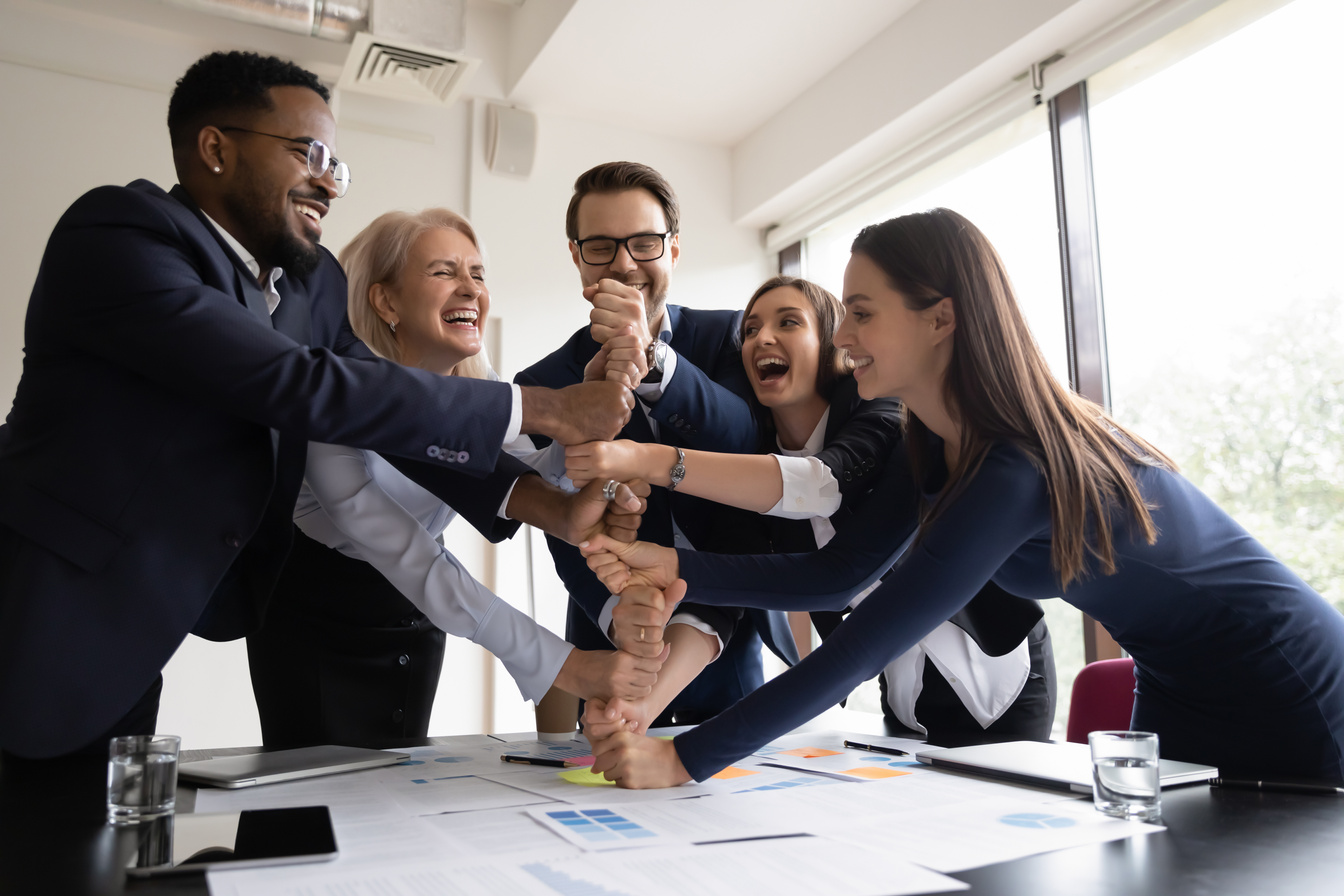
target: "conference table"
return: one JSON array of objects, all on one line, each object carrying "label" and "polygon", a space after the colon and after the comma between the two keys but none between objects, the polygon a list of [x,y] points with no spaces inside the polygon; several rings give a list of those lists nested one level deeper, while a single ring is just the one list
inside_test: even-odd
[{"label": "conference table", "polygon": [[[1199,784],[1163,792],[1163,832],[1095,845],[1080,846],[949,875],[970,884],[974,896],[1077,896],[1081,894],[1131,894],[1183,896],[1282,893],[1303,896],[1344,893],[1344,797],[1216,789]],[[97,758],[78,762],[0,762],[0,894],[97,894],[206,894],[208,890],[203,873],[143,880],[125,878],[124,869],[136,851],[136,830],[105,825],[106,762]],[[880,716],[836,709],[808,727],[871,734],[886,733]],[[453,744],[451,736],[378,744],[389,748]],[[208,751],[184,751],[183,761],[254,751],[256,747]],[[196,789],[184,785],[178,792],[179,811],[193,810]]]}]

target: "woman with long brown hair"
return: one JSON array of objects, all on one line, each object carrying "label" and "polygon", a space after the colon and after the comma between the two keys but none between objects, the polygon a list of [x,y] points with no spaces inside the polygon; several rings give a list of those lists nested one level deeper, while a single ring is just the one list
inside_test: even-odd
[{"label": "woman with long brown hair", "polygon": [[[927,501],[916,542],[890,576],[813,655],[713,720],[666,743],[619,732],[595,745],[596,768],[628,787],[665,786],[712,773],[820,712],[964,604],[989,580],[1021,597],[1060,597],[1096,618],[1134,658],[1136,682],[1133,728],[1158,732],[1164,757],[1216,764],[1226,774],[1344,780],[1344,617],[1181,475],[1169,458],[1052,378],[1017,305],[1003,262],[983,234],[955,211],[936,209],[865,228],[856,238],[845,277],[846,318],[836,338],[854,362],[861,396],[897,396],[906,403],[910,462]],[[626,548],[603,539],[588,546],[608,585],[668,584],[680,574],[697,602],[788,607],[789,597],[767,592],[790,575],[799,558],[739,558],[654,554],[641,545]],[[845,550],[838,538],[818,555],[836,555]]]}]

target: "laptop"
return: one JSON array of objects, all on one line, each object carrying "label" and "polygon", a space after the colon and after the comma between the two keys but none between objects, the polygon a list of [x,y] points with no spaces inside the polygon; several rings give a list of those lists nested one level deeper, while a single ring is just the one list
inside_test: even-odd
[{"label": "laptop", "polygon": [[410,758],[406,753],[343,746],[326,745],[225,757],[181,763],[179,767],[179,779],[222,788],[235,789],[392,765]]},{"label": "laptop", "polygon": [[[1087,744],[1016,741],[917,752],[917,761],[936,767],[1069,792],[1091,794],[1093,787],[1090,748]],[[1212,766],[1162,759],[1159,772],[1161,787],[1204,782],[1218,776],[1218,770]]]}]

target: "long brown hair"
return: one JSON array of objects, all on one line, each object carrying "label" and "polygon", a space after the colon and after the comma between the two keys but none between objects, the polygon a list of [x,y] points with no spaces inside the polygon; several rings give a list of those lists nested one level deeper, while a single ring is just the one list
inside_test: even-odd
[{"label": "long brown hair", "polygon": [[[983,233],[964,217],[948,209],[938,208],[863,228],[851,247],[875,263],[912,310],[923,310],[950,296],[956,313],[952,356],[944,384],[944,400],[961,426],[960,452],[941,494],[922,519],[925,530],[964,489],[995,442],[1009,442],[1024,451],[1045,478],[1051,505],[1052,534],[1051,557],[1062,587],[1085,574],[1088,554],[1096,558],[1104,574],[1115,572],[1112,513],[1117,507],[1127,514],[1150,545],[1158,533],[1129,465],[1136,462],[1176,469],[1170,459],[1113,420],[1102,408],[1059,384],[1053,377],[1022,315],[1002,261]],[[916,476],[921,478],[933,463],[929,429],[912,413],[906,415],[910,457]]]}]

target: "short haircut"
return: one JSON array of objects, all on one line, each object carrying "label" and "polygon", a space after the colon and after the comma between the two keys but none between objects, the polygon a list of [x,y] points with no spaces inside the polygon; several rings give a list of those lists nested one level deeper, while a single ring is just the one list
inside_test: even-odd
[{"label": "short haircut", "polygon": [[268,92],[272,87],[297,86],[311,89],[329,103],[330,94],[314,74],[288,61],[251,52],[213,52],[195,62],[177,82],[169,103],[168,122],[171,144],[175,150],[193,141],[202,128],[212,123],[211,118],[232,112],[265,112],[275,108]]},{"label": "short haircut", "polygon": [[756,303],[762,296],[776,289],[788,287],[798,290],[808,302],[814,313],[817,323],[820,348],[816,387],[819,393],[829,400],[840,377],[852,371],[847,352],[837,350],[834,339],[844,313],[843,305],[833,294],[816,283],[802,278],[778,274],[764,282],[753,294],[746,305],[739,323],[738,338],[739,346],[744,341],[746,321]]},{"label": "short haircut", "polygon": [[[472,226],[463,216],[444,208],[430,208],[417,212],[393,211],[379,216],[341,250],[339,260],[348,277],[347,310],[353,332],[376,354],[400,363],[400,349],[388,325],[378,315],[370,299],[370,288],[376,284],[394,284],[401,278],[414,243],[426,232],[441,229],[459,231],[480,250],[480,244]],[[489,378],[489,362],[483,347],[480,353],[460,362],[454,369],[453,374],[478,379]]]},{"label": "short haircut", "polygon": [[639,163],[622,161],[605,163],[580,174],[574,185],[574,190],[566,214],[566,235],[571,240],[578,240],[578,208],[582,199],[592,193],[613,193],[636,189],[643,189],[651,193],[661,206],[664,213],[666,226],[672,235],[679,233],[679,202],[669,183],[660,173],[648,166]]}]

